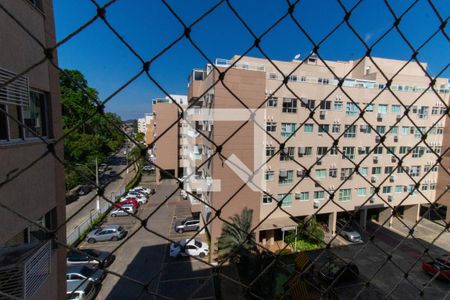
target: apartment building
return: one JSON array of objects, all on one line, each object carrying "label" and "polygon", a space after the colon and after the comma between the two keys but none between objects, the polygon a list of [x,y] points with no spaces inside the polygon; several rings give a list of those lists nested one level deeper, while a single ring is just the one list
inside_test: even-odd
[{"label": "apartment building", "polygon": [[187,95],[169,95],[171,97],[159,98],[152,100],[153,122],[154,126],[152,143],[150,147],[154,156],[153,158],[155,163],[158,167],[156,171],[156,181],[158,182],[162,179],[177,177],[181,177],[184,173],[180,165],[180,152],[179,148],[180,144],[184,142],[184,139],[180,138],[182,127],[186,126],[182,120],[178,121],[181,110],[187,107]]},{"label": "apartment building", "polygon": [[[207,65],[205,69],[194,69],[189,78],[189,105],[196,109],[242,109],[244,104],[251,109],[265,110],[265,124],[245,123],[240,120],[196,121],[195,130],[201,132],[195,139],[194,160],[186,171],[195,172],[193,178],[209,181],[220,180],[220,191],[213,191],[207,187],[200,188],[188,183],[193,212],[199,212],[204,222],[209,222],[208,231],[215,246],[224,222],[214,216],[214,209],[220,209],[220,217],[226,219],[247,207],[253,210],[253,226],[259,225],[255,236],[261,244],[270,245],[282,239],[284,231],[292,229],[296,224],[289,215],[301,218],[316,214],[319,221],[327,224],[334,235],[336,228],[336,220],[356,210],[362,227],[366,225],[366,220],[374,218],[381,222],[391,223],[391,207],[399,207],[398,212],[402,217],[413,222],[419,218],[420,205],[435,201],[438,169],[434,164],[442,151],[444,127],[448,124],[445,105],[449,104],[449,84],[447,78],[437,78],[434,87],[437,93],[428,89],[430,81],[423,71],[428,67],[426,63],[417,64],[399,60],[380,58],[364,58],[352,61],[322,61],[312,54],[299,68],[300,61],[273,61],[252,57],[234,57],[229,60],[217,59],[215,66]],[[273,158],[263,164],[265,193],[251,189],[225,161],[233,153],[251,170],[255,170],[255,148],[263,150],[266,159]],[[255,129],[265,131],[266,138],[263,144],[254,142]],[[231,66],[223,79],[216,70],[222,71]],[[223,156],[210,156],[220,149]],[[388,83],[392,91],[384,90]],[[389,83],[384,75],[389,78],[395,76]],[[408,117],[403,116],[408,108]]]},{"label": "apartment building", "polygon": [[[50,230],[54,230],[65,222],[64,176],[63,167],[47,150],[47,146],[41,139],[52,142],[62,135],[59,83],[58,71],[50,63],[48,59],[0,89],[0,181],[0,281],[0,292],[4,295],[24,299],[65,299],[65,249],[50,240],[51,236],[40,227],[27,220],[31,220]],[[52,0],[19,0],[1,2],[4,9],[0,10],[0,84],[5,83],[46,57],[40,45],[27,34],[4,10],[8,11],[15,18],[46,48],[55,46],[55,33]],[[66,230],[63,225],[56,234],[57,239],[64,243]],[[55,146],[55,154],[63,158],[62,142]],[[52,56],[53,62],[57,63],[56,50]],[[15,121],[26,124],[26,128]],[[17,214],[4,207],[12,208]]]}]

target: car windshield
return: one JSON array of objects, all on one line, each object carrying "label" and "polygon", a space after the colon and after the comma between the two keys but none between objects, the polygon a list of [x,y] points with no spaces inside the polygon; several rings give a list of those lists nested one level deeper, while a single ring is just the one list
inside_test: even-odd
[{"label": "car windshield", "polygon": [[100,254],[101,253],[97,250],[93,249],[84,249],[83,251],[87,254],[93,257],[98,257]]},{"label": "car windshield", "polygon": [[82,275],[86,276],[90,276],[93,272],[94,270],[86,266],[83,266],[80,271],[79,273]]},{"label": "car windshield", "polygon": [[196,245],[199,249],[202,245],[202,243],[196,240],[194,241],[195,247]]}]

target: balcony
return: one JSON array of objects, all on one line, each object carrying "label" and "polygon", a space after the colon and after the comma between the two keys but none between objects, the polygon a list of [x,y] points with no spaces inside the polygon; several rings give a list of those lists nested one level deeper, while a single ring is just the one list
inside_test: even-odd
[{"label": "balcony", "polygon": [[30,299],[33,295],[47,279],[50,273],[51,257],[51,242],[49,241],[42,244],[29,244],[12,247],[0,248],[0,293],[13,298]]}]

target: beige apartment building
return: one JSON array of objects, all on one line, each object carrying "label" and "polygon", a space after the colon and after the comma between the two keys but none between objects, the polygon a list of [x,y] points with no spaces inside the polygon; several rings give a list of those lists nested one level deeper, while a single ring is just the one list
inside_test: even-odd
[{"label": "beige apartment building", "polygon": [[[47,147],[40,138],[50,142],[62,135],[58,71],[46,60],[4,87],[0,88],[0,184],[0,283],[0,298],[41,299],[62,299],[66,297],[65,266],[65,249],[52,242],[51,237],[40,227],[27,221],[31,220],[52,231],[65,222],[64,178],[63,167],[51,154],[47,154]],[[40,45],[34,40],[2,9],[0,13],[0,84],[5,83],[31,66],[45,58],[44,52]],[[55,46],[55,33],[52,0],[16,0],[14,1],[2,1],[2,6],[47,48]],[[64,225],[55,236],[64,244],[66,231]],[[63,159],[62,142],[55,147],[55,153]],[[16,120],[26,124],[33,132],[19,125]],[[57,63],[56,50],[53,54],[53,61]],[[3,206],[11,208],[14,212],[7,210]],[[8,116],[1,111],[7,111]],[[23,218],[13,212],[20,214]]]},{"label": "beige apartment building", "polygon": [[[187,190],[196,197],[189,196],[193,212],[199,212],[204,222],[210,222],[207,227],[214,248],[221,233],[223,222],[215,216],[214,209],[220,209],[220,218],[227,219],[247,207],[253,209],[253,226],[259,225],[255,236],[261,244],[269,246],[282,239],[284,231],[291,230],[296,224],[289,215],[301,218],[316,214],[319,221],[327,225],[334,235],[336,228],[336,220],[356,210],[361,226],[365,228],[367,220],[372,219],[391,224],[391,207],[399,207],[398,213],[404,218],[413,222],[419,218],[420,206],[435,201],[439,167],[433,166],[443,149],[443,132],[449,117],[445,115],[445,104],[449,105],[449,84],[447,78],[437,78],[434,86],[437,94],[428,89],[430,81],[418,64],[398,60],[378,58],[349,61],[326,61],[326,66],[316,55],[310,55],[299,68],[300,61],[273,61],[276,67],[265,59],[235,56],[230,60],[216,60],[215,67],[209,65],[204,69],[192,71],[189,81],[189,107],[212,109],[244,109],[238,98],[249,108],[265,110],[265,122],[255,129],[255,122],[231,121],[197,121],[194,128],[204,134],[196,134],[192,162],[181,160],[187,174],[194,172],[194,178],[207,181],[206,188],[188,184]],[[266,194],[252,189],[223,161],[233,153],[251,170],[255,170],[255,148],[261,149],[269,160],[263,166]],[[263,144],[253,142],[255,130],[263,130],[267,137]],[[209,189],[209,182],[220,180],[220,192]],[[220,146],[223,157],[215,155],[206,163],[204,162],[218,149],[211,141]],[[389,78],[401,70],[390,82],[391,92],[383,89],[388,82],[382,72]],[[232,65],[221,82],[217,68],[222,71]],[[421,135],[428,131],[425,140],[432,150],[425,145]],[[407,173],[416,181],[420,180],[417,191],[414,182]],[[364,112],[363,119],[358,119],[361,113],[358,107]],[[409,109],[408,117],[404,117],[405,108]],[[427,64],[422,62],[422,68],[427,69]],[[277,209],[278,200],[282,209]],[[330,194],[335,197],[329,202]]]}]

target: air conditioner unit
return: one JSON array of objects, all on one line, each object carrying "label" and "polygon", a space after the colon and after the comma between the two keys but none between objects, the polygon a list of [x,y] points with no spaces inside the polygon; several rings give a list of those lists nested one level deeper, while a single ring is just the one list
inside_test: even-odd
[{"label": "air conditioner unit", "polygon": [[381,139],[380,136],[376,136],[375,138],[375,142],[378,143],[380,143]]},{"label": "air conditioner unit", "polygon": [[314,204],[313,204],[315,209],[318,209],[320,205],[320,201],[316,200],[314,200]]},{"label": "air conditioner unit", "polygon": [[398,142],[398,136],[394,136],[394,142]]},{"label": "air conditioner unit", "polygon": [[321,119],[325,119],[326,113],[326,111],[324,110],[320,110],[320,116],[319,114],[320,118]]},{"label": "air conditioner unit", "polygon": [[407,186],[403,186],[403,191],[405,192],[409,191],[408,190]]},{"label": "air conditioner unit", "polygon": [[391,158],[391,162],[393,163],[397,163],[395,162],[397,161],[395,156],[392,156]]},{"label": "air conditioner unit", "polygon": [[383,119],[383,114],[382,113],[378,113],[377,115],[377,119],[378,121],[382,121]]},{"label": "air conditioner unit", "polygon": [[322,157],[318,156],[317,159],[316,165],[317,164],[318,165],[322,165],[322,160],[318,160]]},{"label": "air conditioner unit", "polygon": [[372,176],[371,178],[371,182],[374,183],[377,181],[377,177],[376,176]]},{"label": "air conditioner unit", "polygon": [[373,161],[375,164],[379,162],[379,160],[378,156],[374,156],[373,159]]},{"label": "air conditioner unit", "polygon": [[371,197],[369,201],[371,202],[369,203],[374,203],[375,201],[375,197]]},{"label": "air conditioner unit", "polygon": [[392,202],[393,198],[390,194],[388,197],[388,202]]},{"label": "air conditioner unit", "polygon": [[396,116],[396,120],[399,121],[400,120],[402,116],[399,114],[397,115]]},{"label": "air conditioner unit", "polygon": [[390,178],[390,182],[394,182],[395,180],[395,176],[391,175]]}]

